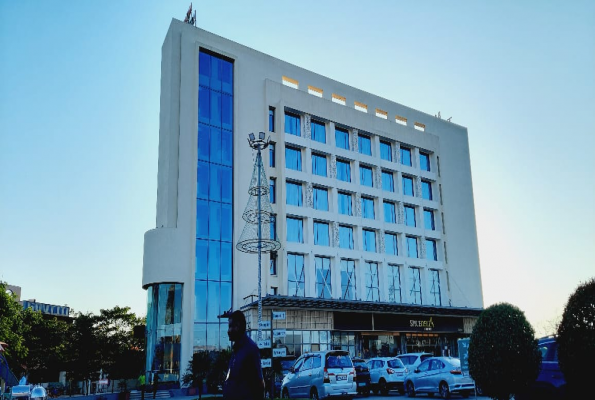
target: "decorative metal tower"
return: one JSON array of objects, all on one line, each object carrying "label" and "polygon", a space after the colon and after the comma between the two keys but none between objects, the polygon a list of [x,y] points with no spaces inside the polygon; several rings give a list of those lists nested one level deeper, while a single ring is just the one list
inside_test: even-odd
[{"label": "decorative metal tower", "polygon": [[261,261],[262,253],[277,251],[280,247],[280,242],[276,240],[276,237],[271,238],[271,222],[274,217],[269,197],[269,184],[264,169],[262,161],[261,151],[267,148],[270,143],[270,138],[265,140],[265,132],[259,132],[257,139],[254,134],[250,132],[248,141],[251,148],[257,151],[253,173],[249,188],[250,198],[243,214],[243,219],[247,221],[236,247],[240,251],[248,253],[258,253],[258,340],[262,340],[262,332],[261,328],[262,314],[261,269]]}]

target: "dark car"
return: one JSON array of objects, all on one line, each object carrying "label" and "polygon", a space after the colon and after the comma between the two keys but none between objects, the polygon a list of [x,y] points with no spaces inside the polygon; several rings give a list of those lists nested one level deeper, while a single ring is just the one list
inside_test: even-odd
[{"label": "dark car", "polygon": [[369,395],[370,391],[371,381],[369,369],[366,361],[360,358],[353,358],[352,361],[356,371],[357,392],[360,394]]},{"label": "dark car", "polygon": [[554,399],[563,399],[566,391],[566,382],[558,363],[558,344],[556,340],[556,336],[548,336],[538,339],[538,348],[542,355],[542,360],[538,377],[527,392],[518,394],[515,398],[518,400],[541,399],[545,400]]},{"label": "dark car", "polygon": [[274,369],[276,372],[274,375],[274,394],[275,395],[271,396],[271,391],[272,385],[270,376],[265,376],[265,398],[279,398],[281,393],[281,386],[283,379],[295,362],[296,358],[295,356],[286,356],[282,357],[274,358],[273,361]]}]

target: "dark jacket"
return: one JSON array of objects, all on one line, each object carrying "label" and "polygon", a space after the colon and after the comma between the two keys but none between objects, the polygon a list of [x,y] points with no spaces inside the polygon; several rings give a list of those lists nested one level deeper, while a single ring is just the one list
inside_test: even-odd
[{"label": "dark jacket", "polygon": [[245,335],[241,339],[234,343],[228,371],[223,390],[223,399],[228,400],[260,400],[264,398],[263,387],[263,379],[259,349],[252,339]]}]

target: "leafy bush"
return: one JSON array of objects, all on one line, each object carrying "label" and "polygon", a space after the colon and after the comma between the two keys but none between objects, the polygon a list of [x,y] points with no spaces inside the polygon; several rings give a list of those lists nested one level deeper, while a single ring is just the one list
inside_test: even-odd
[{"label": "leafy bush", "polygon": [[469,350],[469,372],[476,382],[482,389],[483,395],[500,400],[508,400],[513,395],[523,390],[538,377],[541,355],[538,349],[534,331],[526,319],[524,313],[517,307],[508,303],[498,303],[487,308],[481,313],[470,337]]},{"label": "leafy bush", "polygon": [[559,348],[558,352],[559,364],[567,383],[568,392],[573,394],[580,395],[580,389],[589,382],[593,374],[593,369],[584,367],[585,360],[594,360],[595,354],[595,277],[590,280],[578,286],[574,293],[570,296],[563,313],[562,320],[558,327],[558,339]]}]

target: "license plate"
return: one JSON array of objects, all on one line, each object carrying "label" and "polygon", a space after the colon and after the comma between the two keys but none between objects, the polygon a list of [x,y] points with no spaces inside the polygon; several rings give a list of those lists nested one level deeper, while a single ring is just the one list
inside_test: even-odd
[{"label": "license plate", "polygon": [[337,381],[343,381],[347,380],[347,376],[345,375],[337,375],[336,378]]}]

